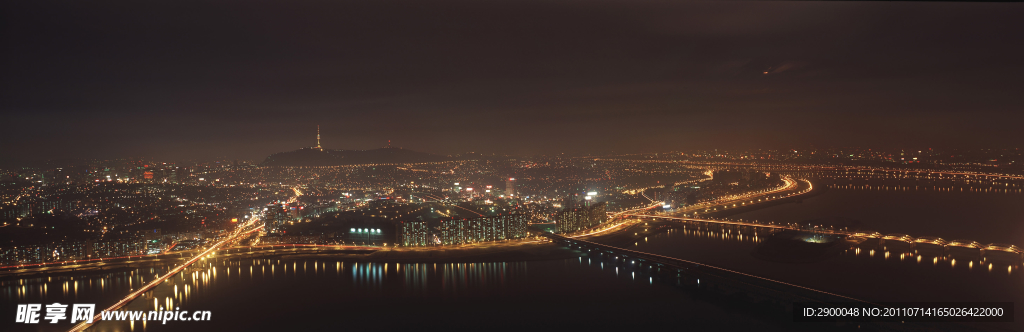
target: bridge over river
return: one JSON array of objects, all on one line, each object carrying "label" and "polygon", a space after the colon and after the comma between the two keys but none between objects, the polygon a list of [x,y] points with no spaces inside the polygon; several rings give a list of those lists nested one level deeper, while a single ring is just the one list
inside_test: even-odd
[{"label": "bridge over river", "polygon": [[[796,303],[809,304],[816,303],[834,307],[852,305],[879,308],[887,308],[886,304],[875,303],[851,297],[714,266],[667,256],[637,251],[551,233],[537,232],[553,242],[580,251],[635,274],[647,274],[651,281],[668,282],[680,287],[693,287],[700,291],[708,291],[735,299],[764,304],[783,309],[793,316]],[[907,325],[902,322],[873,321],[845,322],[847,324],[856,324],[857,329],[878,330],[922,330],[975,331],[973,327],[945,321],[933,323],[916,323]],[[839,319],[834,322],[843,325],[844,321]]]},{"label": "bridge over river", "polygon": [[758,301],[770,300],[788,307],[794,302],[869,302],[841,295],[827,292],[704,264],[656,254],[641,252],[580,239],[566,237],[551,233],[541,233],[553,242],[588,252],[619,264],[645,272],[662,279],[666,277],[674,279],[676,285],[692,285],[729,294],[744,292],[751,300]]},{"label": "bridge over river", "polygon": [[[1009,261],[1016,263],[1024,261],[1024,249],[1012,244],[996,243],[983,244],[977,241],[957,239],[951,240],[930,236],[921,236],[915,237],[905,234],[882,234],[877,232],[861,231],[849,231],[841,229],[825,228],[816,230],[817,232],[847,236],[851,238],[877,241],[877,245],[890,248],[929,252],[945,255],[979,259],[983,261],[991,259]],[[741,226],[776,229],[795,230],[806,230],[790,224],[769,224],[737,221],[641,214],[627,214],[621,217],[644,218],[680,222],[695,222],[731,226]]]}]

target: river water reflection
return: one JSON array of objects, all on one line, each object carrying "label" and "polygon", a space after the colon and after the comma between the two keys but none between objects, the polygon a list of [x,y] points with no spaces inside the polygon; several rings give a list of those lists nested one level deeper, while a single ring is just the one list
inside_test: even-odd
[{"label": "river water reflection", "polygon": [[[127,305],[124,310],[150,310],[168,308],[212,311],[209,322],[169,322],[165,325],[158,321],[100,322],[90,331],[211,331],[242,330],[291,331],[353,329],[392,330],[433,329],[452,330],[487,329],[491,330],[558,329],[656,328],[681,324],[707,328],[723,326],[738,329],[753,327],[768,330],[783,330],[778,323],[751,315],[737,315],[734,310],[704,299],[690,291],[586,256],[572,259],[519,262],[465,263],[363,263],[328,260],[242,259],[209,259],[199,263]],[[120,286],[127,276],[151,273],[149,268],[95,275],[92,288],[81,288],[67,297],[35,292],[20,299],[8,298],[3,307],[13,313],[16,303],[112,303],[111,294],[126,295],[130,289],[109,289],[107,293],[95,288],[95,279],[115,279]],[[68,330],[70,324],[44,324],[30,326],[29,330],[50,331]],[[44,279],[24,282],[36,287],[53,287]],[[6,325],[5,330],[24,330],[25,325]]]}]

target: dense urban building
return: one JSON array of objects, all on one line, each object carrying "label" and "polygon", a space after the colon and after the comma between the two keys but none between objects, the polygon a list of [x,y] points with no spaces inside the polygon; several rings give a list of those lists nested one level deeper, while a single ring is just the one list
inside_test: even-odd
[{"label": "dense urban building", "polygon": [[516,194],[516,182],[515,178],[508,178],[510,179],[506,180],[505,195],[509,197],[514,197]]},{"label": "dense urban building", "polygon": [[400,237],[399,243],[404,246],[457,245],[484,242],[520,239],[528,236],[527,228],[529,221],[529,216],[522,214],[501,214],[492,216],[483,216],[474,218],[427,221],[410,221],[398,223]]},{"label": "dense urban building", "polygon": [[[145,159],[91,160],[57,165],[2,170],[0,189],[0,249],[10,253],[6,262],[41,262],[87,257],[109,257],[175,251],[194,246],[190,241],[216,238],[216,234],[252,217],[260,219],[266,243],[300,242],[390,244],[417,246],[458,244],[521,238],[524,225],[534,224],[570,234],[600,224],[604,217],[595,211],[617,212],[661,203],[665,209],[676,209],[740,193],[779,186],[781,174],[809,167],[828,167],[894,159],[893,169],[994,170],[1013,173],[1023,157],[1018,150],[979,150],[975,151],[830,149],[792,151],[696,151],[592,157],[545,156],[517,159],[500,156],[453,156],[451,160],[410,163],[390,163],[305,167],[269,166],[247,161],[161,162]],[[163,230],[160,242],[145,238],[152,229]],[[512,220],[486,219],[499,214],[516,215]],[[999,184],[1008,188],[1017,188],[1018,184],[1011,181]],[[712,181],[694,182],[708,177],[708,169],[713,169]],[[387,150],[380,153],[413,153],[408,151]]]},{"label": "dense urban building", "polygon": [[594,227],[606,221],[608,217],[606,213],[606,204],[602,202],[585,206],[577,206],[567,207],[557,214],[556,219],[557,229],[559,233],[572,233]]}]

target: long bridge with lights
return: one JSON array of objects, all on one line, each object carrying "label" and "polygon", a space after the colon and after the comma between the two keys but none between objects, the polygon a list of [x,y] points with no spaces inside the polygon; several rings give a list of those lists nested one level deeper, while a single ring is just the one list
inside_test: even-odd
[{"label": "long bridge with lights", "polygon": [[979,172],[934,169],[916,168],[900,168],[832,165],[806,165],[771,163],[708,162],[680,162],[680,164],[704,167],[734,168],[738,167],[782,171],[831,171],[856,172],[866,174],[892,174],[910,176],[925,176],[951,178],[980,179],[1024,180],[1024,175],[1005,173]]},{"label": "long bridge with lights", "polygon": [[[990,258],[1019,261],[1024,261],[1024,249],[1012,244],[998,243],[983,244],[977,241],[956,239],[948,240],[939,237],[927,236],[914,237],[906,234],[882,234],[877,232],[855,231],[849,231],[837,229],[822,229],[817,232],[846,236],[850,238],[868,240],[876,240],[879,246],[902,248],[909,250],[935,251],[951,255],[972,257],[985,260]],[[801,228],[790,224],[758,223],[738,221],[695,218],[642,214],[627,214],[623,217],[628,217],[681,222],[703,223],[727,226],[740,226],[775,229],[780,230],[802,230]]]},{"label": "long bridge with lights", "polygon": [[540,233],[553,242],[594,255],[618,265],[649,274],[651,279],[657,278],[661,280],[667,279],[680,286],[688,285],[729,295],[741,294],[754,301],[771,301],[791,310],[793,302],[815,302],[834,303],[838,302],[871,303],[862,300],[749,274],[671,257],[637,251],[550,233]]},{"label": "long bridge with lights", "polygon": [[[650,281],[667,282],[680,287],[688,287],[720,294],[728,297],[781,308],[788,312],[793,312],[794,303],[816,303],[837,307],[847,304],[857,304],[882,308],[886,305],[772,279],[682,259],[650,253],[637,251],[551,233],[538,232],[539,236],[545,237],[554,243],[562,245],[616,266],[631,271],[635,279],[636,274],[646,274]],[[927,330],[974,331],[974,327],[953,325],[943,322],[936,326],[929,323],[910,323],[916,325],[910,330]],[[869,330],[890,330],[897,325],[880,321],[859,321],[857,326],[867,325]],[[909,327],[902,322],[898,327]]]},{"label": "long bridge with lights", "polygon": [[[247,221],[241,224],[233,231],[228,236],[207,248],[203,249],[188,260],[172,268],[170,271],[135,290],[105,310],[106,311],[115,311],[126,305],[141,295],[157,286],[199,260],[211,255],[215,253],[223,247],[239,240],[250,234],[261,230],[264,226],[259,223],[260,219],[258,216],[254,216]],[[70,331],[73,332],[83,331],[100,320],[102,312],[95,314],[92,320],[84,321],[80,322],[72,327]]]}]

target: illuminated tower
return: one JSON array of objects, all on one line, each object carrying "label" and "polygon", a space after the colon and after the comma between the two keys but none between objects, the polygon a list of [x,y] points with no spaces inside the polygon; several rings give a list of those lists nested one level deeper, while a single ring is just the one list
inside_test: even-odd
[{"label": "illuminated tower", "polygon": [[317,145],[316,147],[317,149],[322,151],[322,148],[320,144],[320,137],[319,124],[317,127]]}]

